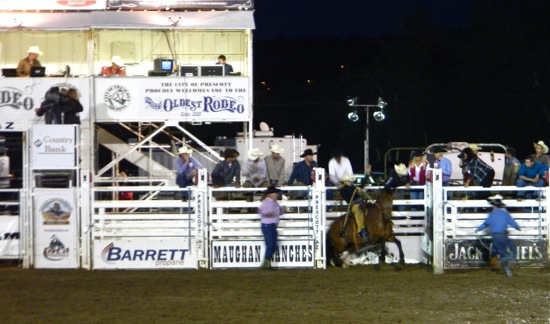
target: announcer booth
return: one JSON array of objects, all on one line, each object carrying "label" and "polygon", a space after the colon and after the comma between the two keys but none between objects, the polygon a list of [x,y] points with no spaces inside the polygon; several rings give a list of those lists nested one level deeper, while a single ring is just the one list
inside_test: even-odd
[{"label": "announcer booth", "polygon": [[[221,157],[193,130],[200,128],[205,133],[223,123],[239,124],[246,140],[251,142],[252,126],[252,40],[254,2],[249,0],[201,1],[136,1],[114,0],[78,1],[5,1],[0,4],[0,65],[5,72],[0,80],[2,122],[0,131],[20,134],[8,138],[21,152],[11,159],[11,168],[22,181],[17,186],[19,210],[21,239],[19,255],[24,267],[93,268],[197,268],[205,264],[196,211],[198,206],[182,205],[179,188],[175,184],[174,160],[178,147],[185,144],[196,149],[195,157],[208,167],[217,163]],[[76,89],[84,110],[80,114],[80,125],[70,127],[74,132],[72,146],[58,149],[70,149],[74,165],[43,167],[41,160],[32,158],[37,140],[33,134],[69,134],[55,129],[67,125],[45,125],[45,120],[34,113],[52,86],[61,90]],[[45,71],[45,77],[14,77],[12,72],[31,46],[37,46],[43,54],[37,57]],[[218,56],[223,54],[234,69],[232,74],[218,73]],[[50,221],[50,211],[59,207],[71,210],[60,214],[64,221]],[[34,259],[48,247],[56,251],[48,260]],[[196,66],[198,71],[215,71],[211,73],[180,73],[185,66]],[[116,61],[123,73],[111,73],[111,66]],[[38,231],[44,232],[38,243]],[[53,196],[43,192],[60,192]],[[140,261],[140,251],[146,251]]]}]

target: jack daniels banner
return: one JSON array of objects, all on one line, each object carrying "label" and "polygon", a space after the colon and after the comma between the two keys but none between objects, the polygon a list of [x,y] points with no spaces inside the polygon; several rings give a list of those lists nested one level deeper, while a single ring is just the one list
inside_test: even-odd
[{"label": "jack daniels banner", "polygon": [[254,9],[254,0],[173,0],[169,1],[147,0],[141,0],[137,1],[133,0],[107,0],[107,10],[155,10],[161,8],[166,8],[178,10],[193,9],[204,9],[235,10],[249,10]]}]

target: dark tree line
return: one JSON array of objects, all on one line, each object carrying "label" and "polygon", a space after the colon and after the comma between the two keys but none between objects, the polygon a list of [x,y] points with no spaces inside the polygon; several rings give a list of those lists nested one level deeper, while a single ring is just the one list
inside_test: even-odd
[{"label": "dark tree line", "polygon": [[344,103],[347,96],[358,96],[361,104],[374,104],[380,95],[387,101],[386,120],[381,123],[370,121],[371,162],[391,147],[424,146],[437,142],[459,141],[500,143],[515,147],[520,158],[533,152],[532,141],[543,140],[550,143],[550,108],[550,1],[521,1],[504,0],[499,1],[481,1],[473,9],[471,25],[461,30],[440,30],[430,16],[421,11],[401,19],[407,34],[373,39],[357,36],[341,39],[278,39],[254,42],[254,126],[264,120],[274,127],[277,136],[302,133],[310,144],[321,144],[319,162],[325,166],[332,148],[342,148],[359,168],[362,164],[365,125],[363,113],[359,122],[353,123],[346,118],[350,108]]}]

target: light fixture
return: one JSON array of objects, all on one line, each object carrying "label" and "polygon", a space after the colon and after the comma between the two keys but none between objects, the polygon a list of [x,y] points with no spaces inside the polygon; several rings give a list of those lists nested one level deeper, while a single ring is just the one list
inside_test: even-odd
[{"label": "light fixture", "polygon": [[377,121],[381,121],[385,119],[385,116],[382,110],[380,111],[374,112],[373,114],[373,118]]},{"label": "light fixture", "polygon": [[350,106],[355,106],[357,102],[358,98],[356,97],[352,97],[354,98],[351,98],[347,100],[347,104]]},{"label": "light fixture", "polygon": [[171,26],[176,27],[179,23],[181,21],[182,17],[181,16],[176,19],[178,20],[172,19],[172,17],[168,17],[168,21],[169,21]]},{"label": "light fixture", "polygon": [[377,106],[381,109],[382,109],[388,104],[380,97],[379,96]]},{"label": "light fixture", "polygon": [[354,111],[348,114],[348,119],[353,122],[357,122],[359,119],[359,117],[356,111]]}]

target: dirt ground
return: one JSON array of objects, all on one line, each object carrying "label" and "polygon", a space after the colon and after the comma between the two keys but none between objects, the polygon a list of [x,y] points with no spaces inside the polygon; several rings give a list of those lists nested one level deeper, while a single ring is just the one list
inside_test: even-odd
[{"label": "dirt ground", "polygon": [[434,275],[431,268],[423,265],[407,265],[402,271],[396,271],[390,265],[376,271],[373,266],[358,266],[350,269],[330,268],[326,270],[292,269],[271,271],[261,270],[101,271],[71,270],[25,270],[13,265],[0,267],[0,318],[3,323],[321,323],[550,323],[550,269],[514,268],[514,277],[508,278],[499,270],[484,269],[447,271],[441,275]]}]

